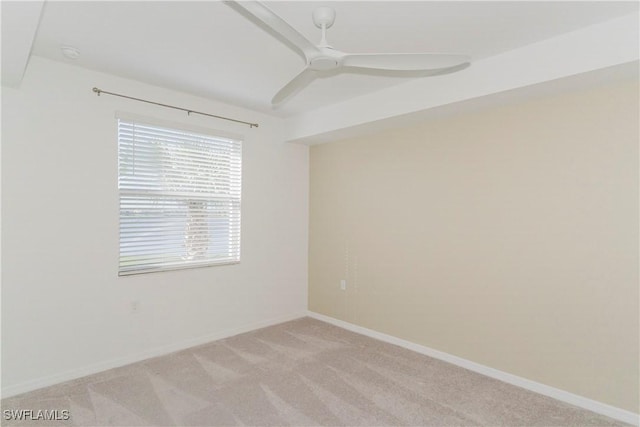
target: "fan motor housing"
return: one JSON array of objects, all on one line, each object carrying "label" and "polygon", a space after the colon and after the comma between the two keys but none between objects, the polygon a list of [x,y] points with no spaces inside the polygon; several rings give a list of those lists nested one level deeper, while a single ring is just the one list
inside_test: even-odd
[{"label": "fan motor housing", "polygon": [[317,71],[324,71],[333,69],[337,68],[339,64],[337,60],[333,58],[325,56],[320,56],[310,60],[309,65],[310,68]]}]

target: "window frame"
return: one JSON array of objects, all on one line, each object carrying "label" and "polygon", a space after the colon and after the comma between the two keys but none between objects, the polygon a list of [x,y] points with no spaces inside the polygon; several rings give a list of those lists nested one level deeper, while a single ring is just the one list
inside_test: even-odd
[{"label": "window frame", "polygon": [[[117,268],[119,277],[125,277],[153,273],[210,267],[239,264],[241,260],[242,236],[242,207],[244,136],[242,135],[202,126],[182,123],[117,111],[115,115],[116,165],[116,180],[118,212],[118,257]],[[166,265],[158,265],[132,270],[122,270],[121,261],[122,256],[121,249],[122,241],[121,237],[122,215],[121,207],[123,191],[120,187],[120,152],[119,124],[120,120],[140,123],[147,126],[155,126],[175,131],[197,134],[214,138],[229,139],[239,145],[240,165],[238,207],[238,222],[237,259],[222,261],[209,260],[201,263]],[[211,197],[208,201],[214,201]]]}]

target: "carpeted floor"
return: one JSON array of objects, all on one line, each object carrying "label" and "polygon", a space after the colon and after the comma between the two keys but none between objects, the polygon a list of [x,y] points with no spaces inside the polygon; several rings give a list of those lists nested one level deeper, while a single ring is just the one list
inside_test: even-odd
[{"label": "carpeted floor", "polygon": [[[625,424],[483,376],[464,369],[309,318],[303,318],[137,363],[3,400],[3,425],[150,426],[225,426],[237,425],[260,426],[315,425],[332,426],[616,426]],[[4,409],[50,410],[69,410],[69,421],[6,421]]]}]

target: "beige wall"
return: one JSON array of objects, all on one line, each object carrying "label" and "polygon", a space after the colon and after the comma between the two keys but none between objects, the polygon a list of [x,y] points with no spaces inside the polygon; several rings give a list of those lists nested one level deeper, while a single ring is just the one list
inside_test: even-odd
[{"label": "beige wall", "polygon": [[[315,146],[311,150],[309,304],[310,310],[395,336],[618,407],[638,413],[639,308],[638,271],[638,82],[619,82],[614,85],[533,100],[369,136]],[[348,279],[347,291],[339,290],[339,280]]]}]

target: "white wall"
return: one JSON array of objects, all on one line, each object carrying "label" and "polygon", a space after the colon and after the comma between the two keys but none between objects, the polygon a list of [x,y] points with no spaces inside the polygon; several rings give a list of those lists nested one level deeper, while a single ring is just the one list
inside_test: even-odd
[{"label": "white wall", "polygon": [[[2,287],[2,385],[5,396],[155,354],[302,315],[307,305],[308,147],[283,142],[283,121],[266,115],[33,56],[20,89],[3,88],[2,99]],[[118,218],[116,110],[243,134],[242,260],[240,264],[118,278]],[[94,85],[102,89],[260,123],[257,129],[109,96],[96,96],[91,90]],[[139,300],[139,311],[132,313],[131,302]]]}]

